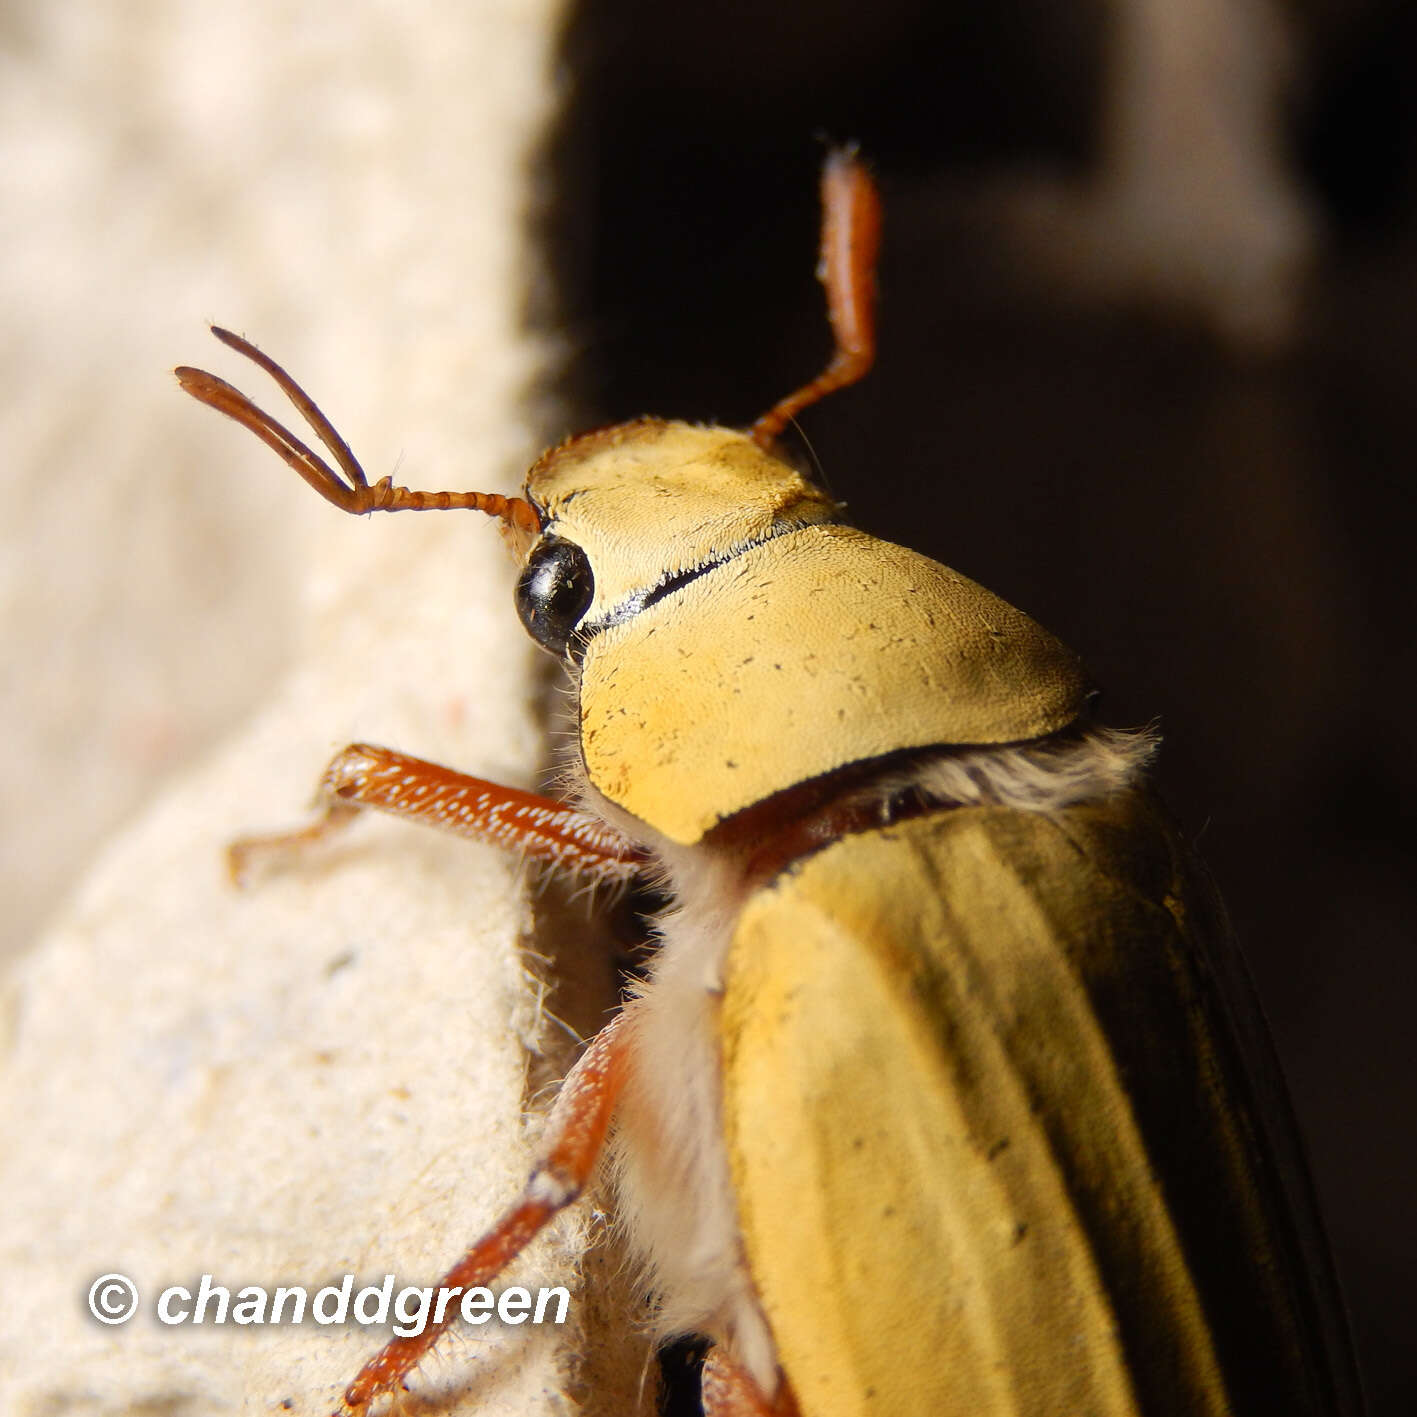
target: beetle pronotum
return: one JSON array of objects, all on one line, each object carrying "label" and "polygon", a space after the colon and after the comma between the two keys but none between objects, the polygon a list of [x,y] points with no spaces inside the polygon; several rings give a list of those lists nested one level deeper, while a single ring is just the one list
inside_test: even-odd
[{"label": "beetle pronotum", "polygon": [[[1141,781],[1155,739],[1094,724],[1089,683],[1074,655],[1027,617],[952,570],[845,525],[840,508],[775,451],[792,415],[870,368],[879,202],[869,175],[850,151],[826,162],[821,269],[837,351],[827,370],[742,432],[646,419],[570,439],[537,460],[520,495],[422,493],[367,479],[346,444],[288,375],[238,335],[214,333],[272,375],[332,454],[338,470],[226,382],[196,369],[177,370],[184,389],[258,434],[324,497],[348,512],[470,508],[498,518],[521,563],[515,604],[526,629],[571,671],[579,722],[573,803],[537,798],[369,744],[344,749],[323,776],[324,817],[305,830],[238,845],[238,857],[318,835],[370,806],[485,839],[603,882],[654,872],[672,892],[648,978],[572,1069],[551,1114],[543,1157],[524,1191],[441,1283],[484,1285],[586,1184],[606,1146],[659,1334],[707,1337],[703,1406],[712,1417],[934,1417],[938,1414],[1356,1413],[1361,1405],[1320,1228],[1262,1025],[1212,893]],[[352,1413],[400,1387],[444,1325],[381,1349],[344,1393]]]}]

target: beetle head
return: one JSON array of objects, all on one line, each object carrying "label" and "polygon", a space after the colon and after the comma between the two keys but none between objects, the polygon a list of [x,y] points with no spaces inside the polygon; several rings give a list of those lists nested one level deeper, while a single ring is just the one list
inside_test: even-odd
[{"label": "beetle head", "polygon": [[722,428],[643,419],[573,438],[546,453],[529,471],[524,496],[541,523],[541,537],[530,547],[517,603],[532,636],[552,650],[564,649],[567,637],[554,625],[546,635],[532,618],[557,598],[568,607],[573,595],[562,586],[574,581],[581,628],[589,632],[617,623],[748,547],[805,526],[837,520],[840,508],[818,487],[746,434]]}]

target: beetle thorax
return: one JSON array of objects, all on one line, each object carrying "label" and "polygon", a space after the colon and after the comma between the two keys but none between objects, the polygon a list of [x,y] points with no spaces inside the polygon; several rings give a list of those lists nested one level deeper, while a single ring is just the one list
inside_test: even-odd
[{"label": "beetle thorax", "polygon": [[962,575],[841,523],[839,507],[788,465],[732,430],[644,420],[575,439],[546,455],[528,475],[526,493],[542,521],[542,536],[527,558],[518,609],[539,642],[578,663],[581,756],[587,779],[604,797],[674,842],[688,845],[734,814],[798,784],[902,750],[1022,742],[1047,736],[1077,720],[1087,687],[1076,657],[1026,616]]}]

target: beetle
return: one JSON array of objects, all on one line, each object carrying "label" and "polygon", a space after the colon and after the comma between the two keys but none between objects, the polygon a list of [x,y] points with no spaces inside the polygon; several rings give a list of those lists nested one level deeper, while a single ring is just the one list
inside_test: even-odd
[{"label": "beetle", "polygon": [[[709,1417],[1292,1413],[1356,1414],[1362,1401],[1317,1211],[1264,1025],[1213,889],[1145,783],[1155,733],[1113,731],[1092,719],[1093,688],[1076,656],[1022,612],[939,563],[856,530],[777,447],[790,418],[871,367],[880,197],[854,150],[834,151],[824,165],[821,266],[836,351],[827,369],[742,432],[646,418],[567,439],[533,464],[521,495],[419,492],[368,479],[343,440],[286,371],[237,334],[214,333],[271,375],[310,424],[336,467],[216,375],[179,368],[185,390],[255,432],[326,499],[348,512],[473,509],[497,518],[519,561],[515,608],[531,637],[570,671],[577,723],[570,801],[536,797],[370,744],[346,747],[322,778],[323,817],[300,831],[238,843],[233,863],[322,834],[372,807],[501,844],[601,883],[656,876],[670,893],[648,975],[574,1065],[549,1116],[543,1155],[523,1192],[441,1283],[484,1285],[586,1184],[606,1151],[659,1336],[707,1337],[702,1400]],[[385,1346],[346,1388],[343,1410],[354,1413],[401,1386],[447,1323]]]}]

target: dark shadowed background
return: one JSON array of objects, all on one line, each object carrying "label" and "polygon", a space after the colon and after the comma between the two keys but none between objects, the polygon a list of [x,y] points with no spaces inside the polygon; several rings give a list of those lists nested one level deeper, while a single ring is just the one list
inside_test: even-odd
[{"label": "dark shadowed background", "polygon": [[[829,350],[814,262],[820,136],[857,139],[879,176],[886,207],[878,371],[801,420],[824,477],[863,528],[927,552],[1021,605],[1082,653],[1104,691],[1102,716],[1124,726],[1161,718],[1163,791],[1221,883],[1269,1015],[1321,1190],[1374,1416],[1412,1412],[1417,1397],[1414,1073],[1414,746],[1410,490],[1417,386],[1414,11],[1394,4],[1290,5],[1256,33],[1253,70],[1242,33],[1222,93],[1185,75],[1153,103],[1145,55],[1131,97],[1116,97],[1129,6],[787,3],[673,7],[621,0],[575,10],[563,38],[565,109],[542,158],[546,206],[531,219],[551,258],[532,316],[570,344],[568,387],[579,426],[650,413],[743,425],[817,369]],[[1194,7],[1194,33],[1171,36],[1173,71],[1241,6]],[[1109,224],[1138,186],[1162,213],[1118,240]],[[1255,182],[1224,169],[1230,143],[1263,149]],[[1187,166],[1189,124],[1221,155]]]}]

